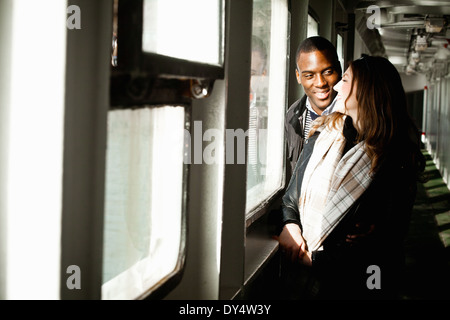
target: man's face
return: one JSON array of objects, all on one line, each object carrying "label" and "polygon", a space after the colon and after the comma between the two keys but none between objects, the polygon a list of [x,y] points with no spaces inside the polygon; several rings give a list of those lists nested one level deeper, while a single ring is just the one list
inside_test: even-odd
[{"label": "man's face", "polygon": [[310,101],[313,108],[319,115],[330,105],[337,93],[333,90],[333,86],[339,81],[339,75],[333,66],[333,62],[321,51],[314,51],[307,53],[301,53],[297,62],[298,70],[296,70],[297,82],[302,85],[304,90]]}]

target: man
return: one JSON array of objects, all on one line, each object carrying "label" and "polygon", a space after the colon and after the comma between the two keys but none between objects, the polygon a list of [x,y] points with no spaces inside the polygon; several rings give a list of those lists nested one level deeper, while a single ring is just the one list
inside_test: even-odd
[{"label": "man", "polygon": [[321,36],[316,36],[305,39],[299,46],[296,55],[296,74],[297,82],[303,87],[305,94],[302,98],[293,103],[287,111],[285,122],[285,130],[287,142],[288,159],[290,164],[288,178],[290,178],[295,166],[310,128],[311,122],[319,116],[332,113],[334,108],[336,93],[333,89],[334,85],[339,82],[342,72],[338,56],[335,48],[331,42]]},{"label": "man", "polygon": [[[285,120],[285,130],[287,143],[288,169],[287,181],[289,181],[310,130],[311,124],[317,117],[330,114],[333,110],[337,93],[332,87],[340,81],[342,73],[340,62],[335,48],[330,41],[322,37],[316,36],[305,39],[299,46],[296,55],[296,74],[297,82],[303,87],[305,95],[291,105],[287,112]],[[315,282],[310,280],[306,268],[299,272],[297,264],[283,263],[282,268],[282,276],[285,298],[292,299],[310,298],[310,292],[314,291]],[[283,228],[278,238],[281,250],[284,252],[284,256],[293,262],[297,261],[301,252],[305,250],[299,225],[287,223]]]}]

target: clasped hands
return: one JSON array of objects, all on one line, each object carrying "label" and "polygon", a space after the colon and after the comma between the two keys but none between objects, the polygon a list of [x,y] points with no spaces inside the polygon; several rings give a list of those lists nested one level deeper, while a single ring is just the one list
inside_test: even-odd
[{"label": "clasped hands", "polygon": [[[312,253],[308,249],[307,244],[302,235],[300,227],[295,223],[287,223],[278,237],[274,237],[279,243],[280,248],[284,255],[293,262],[297,262],[308,266],[312,266]],[[370,235],[375,231],[375,224],[368,224],[358,223],[354,226],[357,233],[347,235],[346,240],[347,243],[352,246],[362,243]]]},{"label": "clasped hands", "polygon": [[305,240],[302,235],[299,225],[293,223],[289,223],[284,226],[282,231],[277,239],[279,243],[281,250],[285,255],[288,259],[289,257],[292,262],[297,262],[308,266],[312,266],[312,253],[308,251],[307,245]]}]

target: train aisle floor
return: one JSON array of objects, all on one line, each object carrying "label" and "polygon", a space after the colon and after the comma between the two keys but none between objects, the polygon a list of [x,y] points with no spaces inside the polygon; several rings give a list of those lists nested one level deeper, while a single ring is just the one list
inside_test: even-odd
[{"label": "train aisle floor", "polygon": [[418,184],[418,192],[412,215],[410,227],[406,243],[406,273],[403,294],[403,300],[433,300],[450,299],[450,191],[444,182],[429,153],[423,150],[427,160],[426,171],[428,181]]}]

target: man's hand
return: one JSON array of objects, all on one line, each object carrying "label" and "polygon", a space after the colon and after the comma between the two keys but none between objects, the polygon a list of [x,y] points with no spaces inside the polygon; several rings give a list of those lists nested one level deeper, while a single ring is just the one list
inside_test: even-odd
[{"label": "man's hand", "polygon": [[346,237],[346,242],[350,244],[351,245],[357,245],[363,241],[374,232],[375,226],[374,224],[369,225],[369,226],[359,223],[358,222],[355,226],[356,231],[352,234],[348,234]]},{"label": "man's hand", "polygon": [[277,239],[283,253],[294,262],[298,261],[301,262],[306,251],[307,247],[305,240],[302,236],[300,228],[297,224],[293,223],[289,223],[284,226],[282,231],[280,235]]}]

